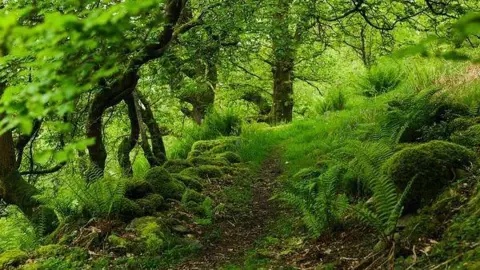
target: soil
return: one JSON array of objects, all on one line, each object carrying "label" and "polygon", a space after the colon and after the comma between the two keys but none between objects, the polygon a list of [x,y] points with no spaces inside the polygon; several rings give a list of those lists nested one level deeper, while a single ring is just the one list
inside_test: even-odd
[{"label": "soil", "polygon": [[221,234],[216,239],[203,244],[204,246],[199,255],[194,260],[188,261],[176,267],[175,269],[217,269],[223,266],[234,264],[241,264],[248,251],[254,248],[255,242],[263,236],[268,234],[268,228],[275,220],[279,209],[277,203],[270,199],[275,188],[276,184],[276,179],[281,175],[282,171],[280,160],[278,155],[273,154],[262,163],[258,176],[252,190],[253,191],[251,205],[248,212],[241,215],[233,216],[227,216],[223,220],[217,221],[216,227]]}]

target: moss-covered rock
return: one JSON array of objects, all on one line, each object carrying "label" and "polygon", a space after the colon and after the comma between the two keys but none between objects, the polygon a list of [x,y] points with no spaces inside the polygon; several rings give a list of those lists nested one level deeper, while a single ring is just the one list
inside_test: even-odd
[{"label": "moss-covered rock", "polygon": [[126,230],[134,233],[137,237],[136,241],[138,245],[137,246],[137,250],[143,252],[152,253],[156,253],[162,250],[165,244],[165,241],[168,234],[168,230],[160,218],[148,216],[145,217],[137,218],[132,221],[126,228]]},{"label": "moss-covered rock", "polygon": [[200,156],[202,157],[196,157],[189,159],[190,162],[196,166],[206,165],[223,166],[228,166],[231,164],[230,163],[227,159],[223,158],[209,157]]},{"label": "moss-covered rock", "polygon": [[193,166],[193,165],[190,161],[186,160],[179,159],[176,159],[172,160],[168,160],[163,166],[163,168],[167,170],[170,173],[178,173],[187,168],[189,168]]},{"label": "moss-covered rock", "polygon": [[193,201],[189,201],[185,203],[184,206],[189,212],[198,215],[203,215],[204,213],[204,211],[201,205],[201,204],[198,203]]},{"label": "moss-covered rock", "polygon": [[426,143],[405,148],[394,155],[384,164],[384,169],[388,175],[392,178],[395,184],[400,190],[404,190],[407,185],[414,179],[411,189],[405,200],[406,212],[413,211],[431,202],[441,191],[445,187],[455,179],[455,169],[462,169],[476,162],[476,157],[474,152],[460,145],[442,141],[433,141]]},{"label": "moss-covered rock", "polygon": [[191,159],[192,158],[201,156],[203,153],[199,151],[190,151],[187,156],[188,159]]},{"label": "moss-covered rock", "polygon": [[152,202],[144,198],[139,199],[135,200],[135,202],[142,210],[145,216],[146,215],[153,215],[156,211],[156,206],[151,203]]},{"label": "moss-covered rock", "polygon": [[241,161],[241,157],[237,154],[233,152],[229,151],[228,151],[216,155],[217,158],[225,159],[229,162],[233,164],[242,162]]},{"label": "moss-covered rock", "polygon": [[147,197],[135,200],[135,203],[139,205],[142,209],[145,215],[152,215],[157,212],[157,210],[161,208],[162,207],[164,202],[164,198],[159,194],[151,194],[147,196]]},{"label": "moss-covered rock", "polygon": [[182,195],[185,190],[185,184],[183,184],[183,182],[176,180],[172,180],[170,181],[162,184],[157,187],[158,189],[158,193],[162,195],[163,197],[167,199],[171,199],[180,200]]},{"label": "moss-covered rock", "polygon": [[124,252],[127,250],[128,242],[128,240],[114,234],[108,235],[107,242],[112,250],[119,252],[119,251]]},{"label": "moss-covered rock", "polygon": [[118,212],[120,217],[125,220],[131,220],[134,218],[139,217],[144,215],[144,210],[135,202],[129,199],[125,198],[124,198],[120,204],[120,208]]},{"label": "moss-covered rock", "polygon": [[206,196],[196,191],[191,189],[187,189],[184,193],[182,197],[182,203],[186,203],[190,201],[196,202],[197,203],[201,203],[205,200]]},{"label": "moss-covered rock", "polygon": [[154,167],[147,171],[146,175],[145,176],[145,181],[146,181],[152,185],[155,191],[155,187],[156,183],[167,182],[173,179],[172,178],[169,172],[165,169],[161,167]]},{"label": "moss-covered rock", "polygon": [[197,176],[192,176],[181,174],[172,174],[173,178],[180,181],[184,183],[186,187],[193,189],[197,191],[201,191],[203,190],[203,186],[200,182],[201,179]]},{"label": "moss-covered rock", "polygon": [[144,180],[129,180],[127,183],[125,196],[130,199],[137,199],[142,198],[154,192],[153,187],[151,184]]},{"label": "moss-covered rock", "polygon": [[460,117],[453,120],[448,124],[448,128],[451,134],[452,133],[466,130],[472,126],[477,125],[475,124],[480,124],[480,117],[476,117],[472,118],[468,117]]},{"label": "moss-covered rock", "polygon": [[28,258],[28,257],[27,253],[21,250],[9,250],[0,254],[0,267],[1,269],[5,269],[8,267],[12,267],[17,266],[25,262]]},{"label": "moss-covered rock", "polygon": [[164,205],[165,199],[159,194],[152,194],[148,195],[148,196],[144,198],[149,201],[155,208],[157,210],[163,207]]},{"label": "moss-covered rock", "polygon": [[175,179],[163,168],[159,167],[156,167],[149,170],[146,175],[145,180],[150,183],[153,187],[155,192],[161,195],[166,199],[175,199],[180,200],[183,193],[185,189],[185,185],[182,182]]},{"label": "moss-covered rock", "polygon": [[193,177],[199,177],[203,179],[214,178],[218,178],[223,176],[223,172],[216,166],[212,165],[203,165],[193,168],[189,168],[181,172],[180,174]]},{"label": "moss-covered rock", "polygon": [[210,140],[198,141],[193,144],[191,149],[190,156],[193,157],[198,156],[205,153],[214,154],[220,153],[231,150],[239,140],[237,137],[225,137],[227,138],[222,138],[214,140]]},{"label": "moss-covered rock", "polygon": [[49,244],[51,245],[47,245],[41,246],[34,251],[34,256],[37,257],[50,257],[57,256],[61,255],[65,253],[65,247],[61,245],[57,244]]},{"label": "moss-covered rock", "polygon": [[451,141],[458,144],[477,150],[479,150],[480,148],[480,124],[477,124],[472,126],[465,130],[454,133],[451,137]]}]

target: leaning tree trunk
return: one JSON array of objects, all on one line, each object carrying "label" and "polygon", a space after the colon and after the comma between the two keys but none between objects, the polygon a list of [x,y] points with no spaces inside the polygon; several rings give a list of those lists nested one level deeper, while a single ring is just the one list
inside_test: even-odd
[{"label": "leaning tree trunk", "polygon": [[12,132],[9,131],[0,136],[0,197],[8,203],[17,205],[27,216],[32,216],[34,209],[40,205],[38,201],[33,198],[33,196],[38,194],[38,190],[32,185],[25,181],[18,172],[15,165],[16,161]]},{"label": "leaning tree trunk", "polygon": [[128,116],[130,121],[130,135],[122,140],[119,146],[118,153],[118,161],[124,176],[131,177],[133,176],[133,171],[132,164],[130,160],[130,154],[136,145],[138,141],[140,132],[140,122],[137,116],[136,109],[135,100],[132,94],[124,99],[124,101],[127,105],[128,112]]},{"label": "leaning tree trunk", "polygon": [[167,159],[166,155],[166,151],[163,139],[163,135],[164,135],[155,119],[151,106],[147,99],[142,95],[138,92],[136,92],[136,104],[142,106],[139,106],[141,118],[143,122],[146,125],[151,137],[151,152],[150,150],[150,146],[146,140],[146,138],[142,140],[142,147],[146,155],[150,152],[150,159],[147,155],[147,158],[151,166],[160,166],[164,164]]},{"label": "leaning tree trunk", "polygon": [[165,20],[163,29],[158,36],[157,42],[150,44],[143,48],[143,54],[131,62],[123,76],[114,82],[112,86],[107,87],[97,94],[92,103],[88,116],[86,132],[87,137],[95,139],[95,143],[87,148],[94,168],[98,172],[94,174],[90,174],[92,177],[88,180],[94,180],[102,176],[105,166],[107,154],[103,140],[102,127],[102,120],[103,114],[107,108],[114,106],[133,93],[137,85],[139,78],[138,72],[141,66],[152,60],[162,57],[168,48],[174,36],[183,33],[187,31],[196,25],[195,23],[188,23],[183,25],[175,32],[175,28],[179,19],[187,1],[180,0],[168,0],[165,5]]}]

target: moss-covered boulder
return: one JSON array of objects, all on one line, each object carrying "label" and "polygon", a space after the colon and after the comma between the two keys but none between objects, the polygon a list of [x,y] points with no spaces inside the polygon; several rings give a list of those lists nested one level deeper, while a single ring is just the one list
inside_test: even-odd
[{"label": "moss-covered boulder", "polygon": [[204,215],[204,210],[201,205],[201,202],[200,204],[196,202],[192,201],[189,201],[185,203],[184,204],[185,209],[191,213],[198,215]]},{"label": "moss-covered boulder", "polygon": [[167,170],[170,173],[178,173],[187,168],[189,168],[193,166],[193,165],[190,161],[181,159],[175,159],[173,160],[168,160],[163,166],[163,168]]},{"label": "moss-covered boulder", "polygon": [[430,203],[442,190],[445,187],[455,179],[455,170],[464,168],[476,162],[476,157],[474,152],[460,145],[443,141],[432,141],[427,143],[404,148],[391,157],[384,165],[384,169],[394,182],[400,191],[404,190],[411,180],[414,179],[411,189],[405,200],[406,211],[410,212]]},{"label": "moss-covered boulder", "polygon": [[205,200],[206,196],[196,191],[191,189],[187,189],[184,193],[182,197],[182,203],[186,203],[190,201],[196,202],[197,203],[201,203]]},{"label": "moss-covered boulder", "polygon": [[141,206],[140,206],[135,202],[134,201],[127,198],[125,198],[120,202],[120,207],[118,212],[120,217],[124,220],[131,220],[134,218],[139,217],[144,215],[144,211]]},{"label": "moss-covered boulder", "polygon": [[163,168],[159,167],[156,167],[149,170],[144,179],[152,185],[155,192],[161,195],[166,199],[175,199],[180,200],[183,193],[185,189],[185,185],[182,182],[175,179]]},{"label": "moss-covered boulder", "polygon": [[229,151],[228,151],[216,155],[216,158],[225,159],[229,162],[233,164],[242,162],[241,161],[241,157],[237,154],[233,152]]},{"label": "moss-covered boulder", "polygon": [[111,250],[117,252],[125,253],[127,251],[128,245],[128,240],[119,236],[115,235],[116,234],[112,234],[107,237],[107,243],[108,243]]},{"label": "moss-covered boulder", "polygon": [[137,199],[142,198],[154,192],[153,187],[151,184],[144,180],[129,180],[126,185],[126,191],[125,196],[130,199]]},{"label": "moss-covered boulder", "polygon": [[475,124],[480,124],[480,117],[476,117],[470,118],[472,117],[459,117],[449,122],[448,127],[450,133],[452,133],[466,130],[472,126],[477,125]]},{"label": "moss-covered boulder", "polygon": [[163,206],[164,202],[164,198],[159,194],[151,194],[147,196],[147,197],[135,200],[135,203],[139,205],[142,209],[145,215],[152,215],[155,213]]},{"label": "moss-covered boulder", "polygon": [[14,267],[19,265],[25,262],[28,258],[28,257],[27,253],[21,250],[9,250],[0,254],[0,269],[6,269],[9,267]]},{"label": "moss-covered boulder", "polygon": [[135,240],[136,244],[136,252],[156,253],[160,252],[164,247],[166,238],[168,234],[168,228],[164,224],[161,219],[161,218],[149,216],[138,218],[133,220],[126,228],[127,231],[134,233],[137,237]]},{"label": "moss-covered boulder", "polygon": [[223,176],[223,172],[221,171],[219,167],[212,165],[203,165],[193,168],[189,168],[181,172],[180,174],[193,177],[199,177],[203,179],[216,178],[222,177]]},{"label": "moss-covered boulder", "polygon": [[225,158],[209,157],[202,156],[200,157],[196,157],[189,159],[190,162],[196,166],[206,165],[223,166],[229,166],[230,164],[230,162],[226,159]]},{"label": "moss-covered boulder", "polygon": [[474,125],[463,131],[459,131],[455,133],[451,136],[451,141],[453,142],[475,150],[480,150],[480,124],[476,124],[478,125]]},{"label": "moss-covered boulder", "polygon": [[165,169],[161,167],[154,167],[147,171],[146,175],[145,176],[145,181],[146,181],[151,184],[154,188],[155,190],[155,184],[161,182],[167,182],[171,180],[172,180],[172,178],[169,172]]},{"label": "moss-covered boulder", "polygon": [[190,154],[191,157],[199,156],[202,154],[215,154],[220,153],[231,150],[238,142],[240,138],[234,137],[225,137],[227,138],[222,138],[214,140],[208,140],[198,141],[193,144]]},{"label": "moss-covered boulder", "polygon": [[181,174],[174,174],[171,176],[175,179],[180,181],[184,183],[186,187],[190,188],[197,191],[202,191],[203,189],[203,185],[200,183],[201,179],[197,176],[192,176]]}]

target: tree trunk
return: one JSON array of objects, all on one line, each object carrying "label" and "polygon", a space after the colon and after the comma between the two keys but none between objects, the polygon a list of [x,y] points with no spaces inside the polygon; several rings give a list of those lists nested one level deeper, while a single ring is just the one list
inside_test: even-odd
[{"label": "tree trunk", "polygon": [[273,123],[278,124],[284,122],[288,123],[292,121],[293,115],[294,100],[293,99],[293,61],[287,60],[289,61],[277,61],[272,69],[274,83],[273,88]]},{"label": "tree trunk", "polygon": [[[151,137],[151,144],[152,146],[151,151],[152,155],[155,159],[155,164],[152,164],[151,159],[149,159],[149,163],[153,166],[159,166],[164,164],[167,160],[166,156],[166,152],[163,140],[163,133],[160,128],[154,117],[153,112],[150,105],[148,101],[144,96],[137,92],[138,99],[136,104],[141,105],[140,111],[142,120],[147,127]],[[148,146],[148,142],[149,141],[145,142],[145,146]]]},{"label": "tree trunk", "polygon": [[299,38],[298,32],[294,38],[289,29],[289,19],[288,14],[290,10],[291,0],[278,0],[278,4],[277,9],[273,17],[272,25],[273,27],[271,36],[273,48],[273,62],[272,66],[273,84],[273,96],[272,119],[273,124],[278,124],[282,122],[291,122],[293,115],[293,108],[294,104],[293,95],[293,76],[295,53],[295,38]]},{"label": "tree trunk", "polygon": [[119,146],[118,153],[118,161],[121,168],[123,176],[132,177],[133,175],[133,171],[132,164],[130,160],[130,154],[133,149],[136,145],[138,141],[140,132],[140,123],[136,111],[135,102],[133,94],[124,99],[124,101],[127,105],[128,111],[128,115],[130,122],[130,133],[129,137],[124,138]]}]

